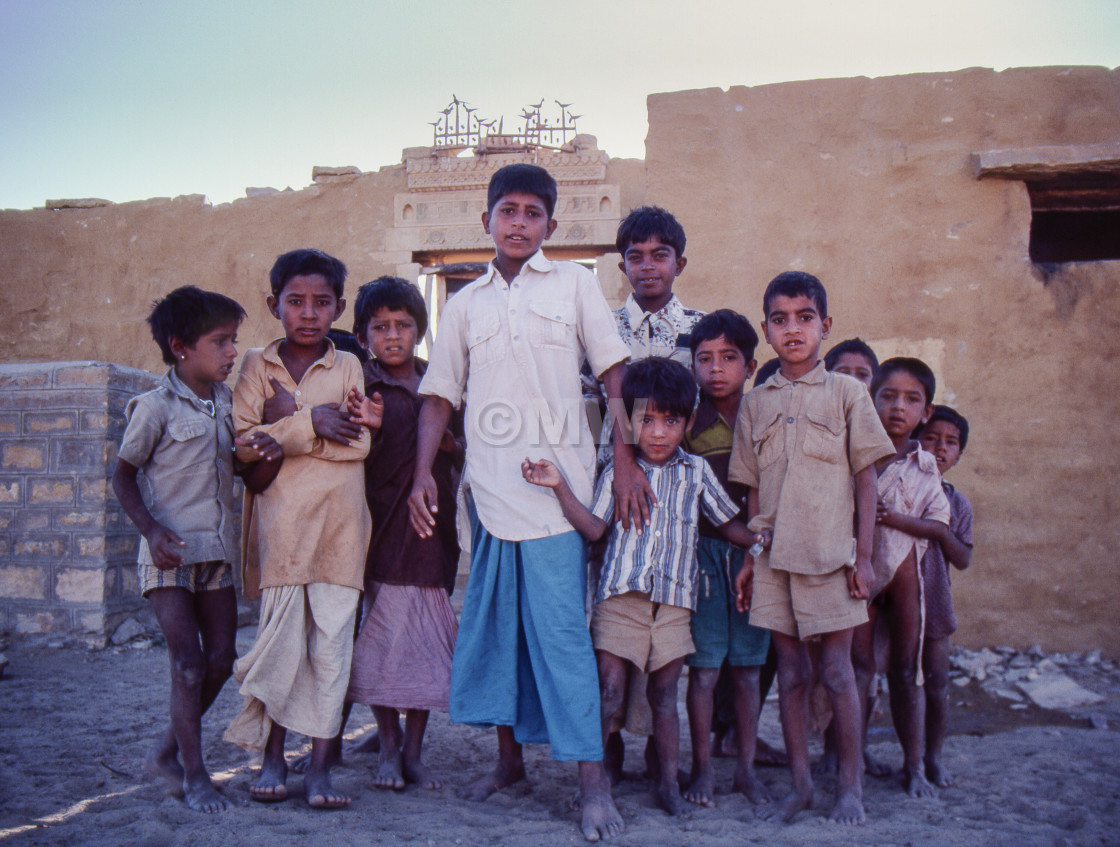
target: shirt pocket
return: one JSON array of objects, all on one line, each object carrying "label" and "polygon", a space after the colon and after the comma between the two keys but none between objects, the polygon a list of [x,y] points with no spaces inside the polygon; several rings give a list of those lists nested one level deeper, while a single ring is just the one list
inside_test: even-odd
[{"label": "shirt pocket", "polygon": [[557,347],[567,349],[573,348],[575,344],[576,308],[571,302],[540,300],[529,303],[529,336],[531,344],[535,346]]},{"label": "shirt pocket", "polygon": [[839,464],[845,460],[846,452],[846,430],[845,421],[835,417],[808,412],[803,448],[804,453],[810,457],[834,464]]},{"label": "shirt pocket", "polygon": [[781,413],[777,412],[768,419],[763,419],[752,423],[751,439],[755,454],[758,458],[759,471],[765,470],[785,455],[785,439],[783,435],[783,419]]},{"label": "shirt pocket", "polygon": [[473,315],[469,318],[467,338],[469,367],[473,369],[483,368],[499,360],[502,356],[500,333],[500,320],[497,314],[484,312]]},{"label": "shirt pocket", "polygon": [[208,428],[206,421],[179,420],[169,422],[168,427],[168,434],[175,442],[187,442],[207,434]]}]

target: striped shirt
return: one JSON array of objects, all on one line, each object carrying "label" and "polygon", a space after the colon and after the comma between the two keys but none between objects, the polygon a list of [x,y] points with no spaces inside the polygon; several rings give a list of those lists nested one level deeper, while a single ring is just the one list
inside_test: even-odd
[{"label": "striped shirt", "polygon": [[701,510],[714,525],[723,525],[738,515],[739,507],[724,490],[707,462],[678,448],[677,453],[663,465],[653,465],[638,457],[638,464],[646,475],[658,501],[650,516],[651,523],[640,536],[632,530],[624,532],[620,521],[611,523],[615,506],[613,494],[613,465],[606,466],[598,481],[591,511],[610,524],[606,554],[594,602],[631,591],[649,593],[651,601],[695,610],[696,601],[698,517]]}]

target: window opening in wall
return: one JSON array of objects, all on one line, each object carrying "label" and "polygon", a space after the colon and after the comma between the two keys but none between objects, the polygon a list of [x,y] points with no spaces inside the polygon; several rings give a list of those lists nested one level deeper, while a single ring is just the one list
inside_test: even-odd
[{"label": "window opening in wall", "polygon": [[1029,252],[1031,260],[1036,263],[1056,263],[1113,260],[1120,260],[1120,174],[1069,174],[1055,179],[1027,181],[1032,210]]}]

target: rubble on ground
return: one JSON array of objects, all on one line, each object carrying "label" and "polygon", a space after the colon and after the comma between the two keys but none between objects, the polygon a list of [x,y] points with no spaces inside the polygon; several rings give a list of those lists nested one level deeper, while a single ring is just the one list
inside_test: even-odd
[{"label": "rubble on ground", "polygon": [[[1026,708],[1028,701],[1043,709],[1065,711],[1103,704],[1107,698],[1100,691],[1120,690],[1120,670],[1115,662],[1102,658],[1101,650],[1097,649],[1083,653],[1047,653],[1037,644],[1023,651],[1008,647],[985,647],[975,651],[955,646],[950,657],[950,678],[956,685],[963,688],[976,681],[987,694],[1010,701],[1012,708]],[[1093,726],[1108,723],[1099,715],[1094,715]]]}]

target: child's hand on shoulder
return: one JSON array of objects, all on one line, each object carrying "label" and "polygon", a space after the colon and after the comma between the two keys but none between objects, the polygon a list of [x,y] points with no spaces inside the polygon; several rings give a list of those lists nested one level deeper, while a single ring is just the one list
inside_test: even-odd
[{"label": "child's hand on shoulder", "polygon": [[350,421],[365,426],[371,430],[379,430],[382,424],[384,409],[384,401],[380,394],[376,392],[368,397],[355,386],[350,389],[347,397],[346,406]]},{"label": "child's hand on shoulder", "polygon": [[341,408],[342,404],[323,404],[312,409],[311,418],[314,431],[318,437],[347,446],[352,442],[361,438],[362,426],[351,420],[347,411]]},{"label": "child's hand on shoulder", "polygon": [[269,377],[269,381],[274,391],[273,395],[264,401],[262,413],[262,424],[272,424],[295,413],[298,409],[293,395],[280,385],[274,377]]},{"label": "child's hand on shoulder", "polygon": [[560,486],[563,481],[563,477],[559,469],[549,461],[543,459],[532,463],[527,456],[523,461],[521,466],[522,474],[525,480],[532,484],[555,489]]},{"label": "child's hand on shoulder", "polygon": [[238,436],[235,440],[235,445],[250,448],[256,453],[258,460],[275,461],[281,459],[283,455],[281,446],[272,436],[264,432],[257,431],[245,436]]},{"label": "child's hand on shoulder", "polygon": [[154,565],[161,570],[172,570],[182,565],[182,549],[186,543],[174,532],[161,524],[156,523],[152,529],[145,534]]}]

